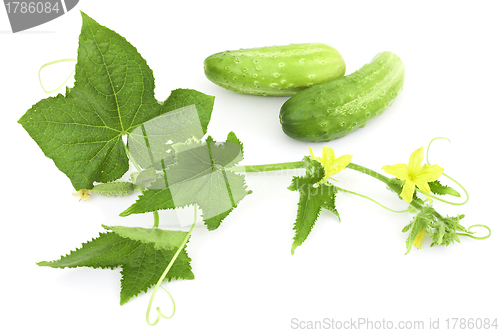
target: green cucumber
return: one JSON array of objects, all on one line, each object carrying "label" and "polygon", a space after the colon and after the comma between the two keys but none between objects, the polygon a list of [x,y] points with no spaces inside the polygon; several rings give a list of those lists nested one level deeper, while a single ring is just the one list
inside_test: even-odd
[{"label": "green cucumber", "polygon": [[133,183],[122,181],[116,181],[112,182],[99,184],[93,187],[90,191],[97,194],[101,195],[112,196],[126,196],[130,194],[135,191],[135,186]]},{"label": "green cucumber", "polygon": [[381,52],[374,57],[372,61],[353,73],[329,82],[313,86],[297,94],[286,101],[283,105],[280,112],[280,120],[284,133],[297,140],[313,142],[326,141],[342,137],[351,132],[366,125],[369,120],[383,113],[385,109],[391,105],[403,87],[405,73],[404,64],[398,56],[391,52]]},{"label": "green cucumber", "polygon": [[304,44],[294,44],[283,46],[264,47],[221,52],[207,57],[204,62],[205,75],[212,82],[222,87],[239,93],[269,96],[290,96],[310,86],[335,79],[345,74],[345,63],[339,52],[331,46],[318,43],[308,43]]}]

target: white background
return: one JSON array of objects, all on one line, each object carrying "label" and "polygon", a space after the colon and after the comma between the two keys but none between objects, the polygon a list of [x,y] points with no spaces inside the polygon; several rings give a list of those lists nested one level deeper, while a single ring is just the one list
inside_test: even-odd
[{"label": "white background", "polygon": [[[202,1],[111,1],[81,0],[77,7],[58,19],[21,33],[11,34],[5,10],[0,8],[0,87],[2,179],[1,304],[8,309],[1,312],[0,327],[13,327],[9,331],[36,331],[48,328],[53,332],[115,331],[202,332],[290,332],[292,317],[304,321],[331,318],[341,321],[360,318],[376,321],[423,321],[428,329],[430,320],[440,320],[440,328],[444,330],[447,318],[499,318],[499,278],[498,159],[499,65],[498,38],[500,30],[497,1]],[[349,74],[368,62],[378,52],[388,50],[399,55],[407,67],[404,89],[391,108],[364,128],[327,144],[339,154],[353,154],[353,162],[381,171],[384,164],[406,163],[412,151],[427,144],[434,136],[447,136],[452,142],[436,141],[431,150],[431,163],[437,163],[466,187],[471,197],[466,206],[451,206],[435,202],[435,207],[444,215],[466,214],[463,225],[488,224],[494,233],[484,242],[463,237],[461,244],[429,248],[429,239],[405,256],[405,234],[400,232],[413,216],[388,212],[366,200],[342,193],[336,199],[342,222],[328,212],[322,213],[307,241],[290,256],[298,194],[287,190],[292,175],[300,175],[301,171],[247,175],[247,184],[252,191],[216,232],[196,227],[188,247],[196,280],[167,284],[178,306],[174,318],[149,329],[144,318],[150,293],[139,295],[123,306],[119,306],[120,270],[39,268],[35,262],[57,259],[103,231],[101,224],[152,227],[152,214],[121,218],[117,215],[134,201],[134,196],[123,198],[92,197],[88,202],[79,202],[68,179],[45,156],[17,121],[33,104],[46,97],[36,77],[41,64],[63,58],[76,58],[81,19],[79,10],[125,37],[142,54],[155,74],[157,100],[164,100],[175,88],[191,88],[216,96],[209,134],[222,141],[232,129],[245,145],[245,165],[297,161],[307,154],[309,145],[319,154],[323,143],[310,144],[292,140],[282,133],[277,115],[286,97],[244,96],[218,87],[204,77],[203,60],[213,53],[233,49],[318,41],[333,46],[344,56]],[[398,210],[406,206],[379,183],[349,169],[338,176],[339,185],[365,193]],[[57,87],[72,70],[73,62],[45,68],[41,76],[48,89]],[[191,210],[177,213],[162,212],[161,228],[191,223]],[[171,310],[168,298],[161,293],[155,302],[166,314]]]}]

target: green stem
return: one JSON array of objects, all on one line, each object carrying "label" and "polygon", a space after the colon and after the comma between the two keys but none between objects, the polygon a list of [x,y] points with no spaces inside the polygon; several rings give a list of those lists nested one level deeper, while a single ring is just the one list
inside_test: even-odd
[{"label": "green stem", "polygon": [[[288,169],[296,169],[305,167],[303,161],[299,161],[295,162],[291,162],[270,164],[258,165],[236,166],[230,169],[231,171],[240,172],[259,172],[274,171]],[[401,190],[391,181],[391,179],[379,173],[365,167],[352,163],[350,163],[347,168],[363,173],[372,177],[384,183],[395,192],[397,193]],[[418,202],[412,201],[410,204],[420,211],[423,208]]]},{"label": "green stem", "polygon": [[[385,183],[390,187],[394,187],[394,184],[391,183],[389,178],[379,173],[365,167],[353,163],[349,163],[346,168],[348,168],[368,175],[381,181]],[[395,188],[398,190],[400,189]]]},{"label": "green stem", "polygon": [[[123,140],[123,143],[124,149],[128,158],[134,166],[137,171],[140,171],[141,169],[140,167],[135,161],[132,157],[127,147],[127,145]],[[155,228],[159,227],[159,215],[158,211],[153,211],[154,224],[153,227]],[[144,193],[144,189],[139,187],[139,190],[142,192],[140,193]]]},{"label": "green stem", "polygon": [[[347,168],[363,173],[383,182],[392,190],[396,193],[398,193],[401,189],[391,181],[391,179],[379,173],[365,167],[352,163],[350,163],[347,167]],[[413,200],[409,204],[419,210],[423,209],[422,205],[421,205]]]},{"label": "green stem", "polygon": [[134,166],[137,171],[140,171],[141,169],[140,167],[135,161],[132,157],[128,149],[126,142],[122,140],[123,142],[123,146],[126,154],[128,158]]},{"label": "green stem", "polygon": [[259,172],[276,171],[288,169],[293,169],[304,168],[304,164],[301,160],[296,162],[290,162],[270,164],[258,165],[236,166],[230,169],[231,171],[238,172]]},{"label": "green stem", "polygon": [[152,227],[157,228],[159,227],[159,215],[158,211],[153,211],[154,221],[154,226]]},{"label": "green stem", "polygon": [[[197,219],[197,207],[198,206],[194,205],[194,221],[191,227],[183,241],[179,247],[163,273],[159,279],[152,293],[148,306],[146,314],[146,320],[149,325],[153,326],[157,324],[160,320],[162,318],[168,319],[172,318],[175,313],[175,303],[173,298],[167,290],[161,286],[161,284],[170,270],[182,250],[183,250],[187,243],[195,226]],[[156,308],[157,312],[157,318],[154,323],[150,323],[149,317],[152,304],[157,292],[160,287],[167,292],[171,299],[173,303],[174,308],[173,312],[171,316],[167,316],[163,315],[159,307]]]},{"label": "green stem", "polygon": [[[303,161],[299,161],[295,162],[291,162],[270,164],[258,165],[236,166],[231,169],[231,171],[240,172],[259,172],[274,171],[288,169],[296,169],[305,167]],[[351,162],[346,168],[347,168],[363,173],[376,179],[384,183],[392,190],[397,193],[401,190],[398,186],[391,181],[391,179],[377,172],[370,169],[357,164]],[[409,203],[418,210],[422,210],[423,206],[414,200]]]}]

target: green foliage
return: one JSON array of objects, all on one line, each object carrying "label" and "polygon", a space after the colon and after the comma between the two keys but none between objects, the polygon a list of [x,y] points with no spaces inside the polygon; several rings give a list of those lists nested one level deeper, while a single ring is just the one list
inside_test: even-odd
[{"label": "green foliage", "polygon": [[[146,62],[132,45],[115,32],[101,25],[82,13],[83,22],[79,42],[74,87],[66,90],[66,94],[41,100],[25,113],[19,122],[44,152],[70,180],[75,189],[86,189],[102,195],[127,195],[137,188],[142,190],[160,182],[167,185],[165,166],[177,164],[177,152],[174,148],[190,147],[206,135],[215,97],[190,89],[175,89],[163,103],[154,98],[154,76]],[[65,267],[122,268],[121,293],[121,305],[137,294],[145,291],[160,280],[164,271],[169,271],[164,279],[193,279],[189,258],[185,249],[190,233],[157,229],[117,227],[104,227],[110,231],[82,245],[82,247],[55,261],[37,263],[41,266],[64,268]],[[217,162],[230,166],[242,160],[242,144],[232,132],[227,139],[235,148],[215,146],[211,152]],[[216,180],[239,185],[241,190],[231,188],[233,203],[237,202],[246,194],[243,176],[220,171]],[[131,174],[131,182],[117,181],[129,168],[129,157],[138,170]],[[229,212],[214,212],[208,224],[214,228]],[[173,174],[181,182],[191,175],[187,173]],[[219,198],[213,196],[206,206],[215,207]],[[181,153],[181,162],[189,154]],[[215,162],[211,166],[220,168]]]},{"label": "green foliage", "polygon": [[[111,232],[100,233],[98,237],[82,245],[82,247],[57,260],[48,262],[44,261],[36,263],[40,266],[46,266],[56,268],[90,267],[95,268],[112,268],[121,267],[121,283],[120,304],[124,304],[133,297],[147,290],[156,283],[187,235],[187,232],[156,229],[117,227],[103,227]],[[168,281],[175,279],[194,279],[190,264],[191,259],[187,255],[184,247],[172,266],[166,277]]]},{"label": "green foliage", "polygon": [[457,231],[464,232],[468,234],[473,234],[460,224],[460,220],[466,216],[462,214],[455,217],[444,217],[436,221],[433,232],[431,235],[433,242],[431,245],[431,247],[435,245],[443,245],[447,246],[452,243],[456,241],[460,243],[460,239],[457,235]]},{"label": "green foliage", "polygon": [[414,243],[418,233],[423,229],[432,240],[431,247],[437,245],[447,246],[455,241],[460,242],[457,232],[465,233],[469,235],[473,233],[460,224],[460,220],[465,217],[463,214],[456,217],[442,216],[430,206],[424,206],[413,219],[411,223],[404,227],[403,232],[410,232],[406,241],[407,250],[406,255],[410,252]]},{"label": "green foliage", "polygon": [[105,183],[118,179],[129,169],[129,163],[121,136],[130,135],[135,128],[160,115],[194,104],[203,130],[205,131],[210,119],[214,98],[192,90],[183,89],[175,90],[166,102],[160,103],[154,98],[154,76],[146,62],[132,45],[115,32],[99,24],[82,12],[83,23],[79,41],[74,88],[67,89],[65,97],[61,94],[40,101],[25,113],[19,122],[40,147],[47,157],[51,158],[57,167],[68,176],[75,189],[91,189],[94,181]]},{"label": "green foliage", "polygon": [[431,192],[438,195],[447,195],[445,194],[451,195],[456,197],[460,197],[460,193],[455,190],[452,188],[446,185],[442,185],[437,179],[436,181],[430,182],[428,183],[430,188]]},{"label": "green foliage", "polygon": [[147,169],[152,167],[158,170],[162,170],[164,166],[169,165],[175,162],[175,155],[171,147],[177,143],[183,143],[190,140],[200,140],[206,133],[212,110],[214,101],[214,97],[202,93],[194,90],[178,89],[173,91],[166,101],[162,105],[162,114],[149,120],[132,130],[127,139],[127,146],[134,161],[143,169]]},{"label": "green foliage", "polygon": [[335,206],[335,197],[338,191],[334,185],[325,182],[321,182],[325,174],[324,169],[320,162],[311,159],[307,156],[303,159],[306,167],[306,175],[293,178],[292,183],[288,188],[289,190],[296,191],[300,194],[296,219],[294,226],[295,235],[293,241],[291,252],[294,254],[296,248],[302,244],[309,235],[320,213],[321,209],[326,209],[334,213],[340,220],[340,218]]},{"label": "green foliage", "polygon": [[411,223],[403,228],[402,232],[406,232],[409,231],[409,234],[406,243],[407,252],[404,254],[408,254],[411,250],[412,247],[419,232],[423,230],[425,231],[430,223],[432,222],[434,209],[427,207],[418,213],[414,218]]},{"label": "green foliage", "polygon": [[132,214],[149,212],[166,209],[173,209],[197,203],[202,210],[204,222],[209,230],[217,229],[222,221],[249,192],[246,188],[244,176],[227,169],[239,163],[243,159],[242,144],[231,131],[223,144],[216,144],[212,138],[208,137],[205,143],[195,142],[187,144],[174,144],[176,161],[164,169],[164,177],[153,183],[138,199],[133,205],[121,213],[120,216],[127,216]]},{"label": "green foliage", "polygon": [[[154,74],[136,49],[117,33],[101,25],[82,13],[83,23],[79,43],[74,87],[66,90],[66,94],[41,100],[25,113],[19,122],[58,168],[68,176],[73,186],[87,199],[86,190],[105,195],[126,195],[139,188],[142,193],[134,204],[122,212],[120,216],[154,211],[155,227],[150,229],[136,227],[104,226],[107,231],[57,260],[38,262],[39,266],[58,268],[84,267],[122,269],[120,303],[122,304],[156,284],[152,299],[163,279],[194,279],[186,247],[197,218],[197,207],[202,209],[204,223],[209,230],[215,230],[245,196],[251,193],[247,188],[244,175],[236,172],[243,169],[247,172],[304,167],[306,175],[294,177],[289,189],[300,193],[294,229],[295,233],[291,250],[292,254],[309,236],[322,209],[331,211],[340,219],[335,203],[336,194],[342,189],[334,186],[325,179],[325,169],[321,163],[307,156],[302,161],[255,166],[237,166],[243,159],[243,145],[233,132],[228,133],[225,142],[218,143],[210,136],[206,136],[215,97],[190,89],[177,89],[162,103],[154,98]],[[458,234],[484,240],[490,236],[475,237],[459,223],[464,216],[442,217],[429,205],[425,206],[415,193],[411,205],[416,217],[402,231],[410,233],[406,242],[408,254],[416,240],[419,245],[424,233],[433,239],[432,245],[447,245],[459,240]],[[195,205],[195,219],[189,232],[163,230],[158,228],[158,210],[179,208]],[[404,185],[399,179],[390,179],[366,168],[350,164],[352,168],[380,180],[399,196]],[[428,183],[434,194],[459,196],[458,192],[437,182]],[[130,175],[130,182],[118,181],[128,169],[131,161],[137,170]]]}]

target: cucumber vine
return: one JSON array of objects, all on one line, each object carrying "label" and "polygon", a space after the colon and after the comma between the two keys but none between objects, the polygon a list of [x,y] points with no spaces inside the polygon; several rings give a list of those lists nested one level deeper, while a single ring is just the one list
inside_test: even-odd
[{"label": "cucumber vine", "polygon": [[[330,210],[340,218],[335,202],[338,192],[350,193],[370,200],[391,211],[397,212],[364,195],[336,186],[331,177],[347,168],[380,180],[401,199],[407,201],[414,218],[402,231],[408,233],[406,244],[407,254],[415,244],[419,249],[425,236],[433,240],[432,246],[460,242],[459,235],[485,240],[492,232],[487,226],[478,223],[466,229],[461,223],[464,216],[449,217],[441,215],[432,207],[432,199],[452,204],[465,204],[469,196],[464,187],[442,172],[442,168],[428,163],[421,165],[423,149],[416,149],[408,165],[385,166],[385,170],[397,177],[392,178],[351,162],[352,156],[346,155],[336,158],[332,148],[325,146],[321,157],[316,157],[312,151],[300,161],[260,165],[239,165],[243,158],[243,144],[232,131],[220,143],[206,133],[213,107],[214,97],[189,89],[175,89],[165,101],[157,101],[154,96],[154,78],[151,70],[135,48],[117,33],[100,25],[82,12],[83,22],[75,68],[75,85],[62,94],[39,101],[22,116],[19,122],[44,152],[69,179],[80,198],[86,201],[94,194],[118,196],[129,195],[138,190],[140,194],[135,203],[123,211],[120,216],[143,213],[153,213],[153,228],[114,226],[102,226],[106,231],[58,260],[38,262],[39,266],[58,268],[88,267],[97,268],[121,268],[120,304],[124,304],[132,298],[153,288],[146,314],[147,324],[156,325],[161,318],[171,318],[175,312],[175,305],[171,316],[164,315],[158,306],[156,321],[149,321],[154,298],[159,288],[165,289],[161,282],[177,279],[194,279],[186,248],[195,225],[201,219],[208,230],[215,230],[250,192],[245,183],[245,173],[305,168],[305,175],[293,177],[289,190],[300,192],[292,246],[292,254],[308,237],[322,209]],[[188,206],[194,207],[194,220],[189,231],[159,229],[159,210],[183,208]],[[444,200],[435,195],[460,196],[459,192],[437,181],[441,175],[449,178],[465,192],[467,198],[460,203]],[[489,234],[478,238],[470,229],[475,227],[485,227]],[[129,176],[125,176],[131,164],[135,170]]]}]

